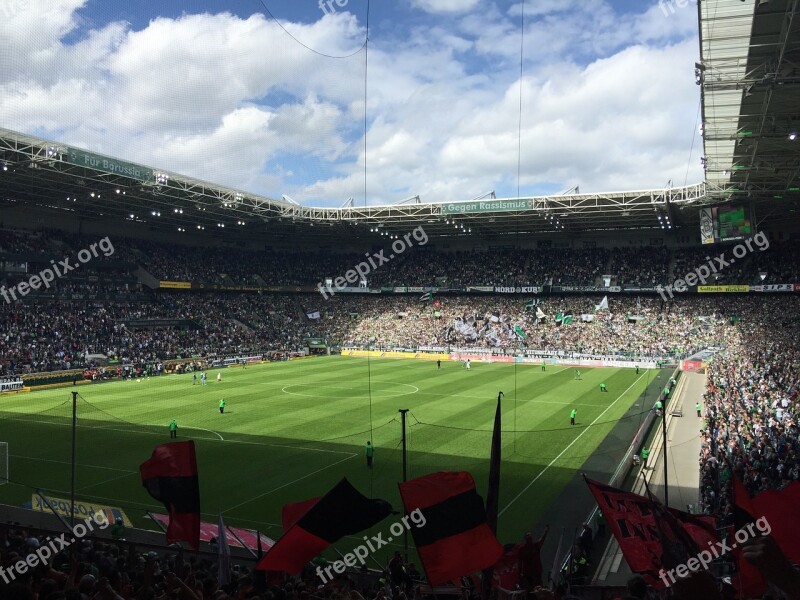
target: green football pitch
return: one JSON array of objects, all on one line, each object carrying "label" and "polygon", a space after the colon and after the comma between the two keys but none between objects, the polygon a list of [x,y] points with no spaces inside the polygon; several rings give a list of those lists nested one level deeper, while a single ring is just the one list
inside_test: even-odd
[{"label": "green football pitch", "polygon": [[[466,470],[473,474],[479,491],[485,498],[493,421],[498,391],[502,390],[502,466],[498,536],[504,543],[518,540],[557,497],[560,491],[644,391],[655,372],[624,369],[581,369],[581,380],[576,380],[574,367],[528,365],[473,363],[469,372],[456,362],[435,363],[409,360],[325,357],[209,371],[207,386],[193,385],[191,374],[54,389],[1,397],[0,440],[9,443],[9,483],[0,487],[0,502],[19,505],[29,501],[36,488],[60,498],[69,498],[70,473],[72,390],[78,390],[76,499],[122,508],[136,525],[155,528],[146,511],[165,512],[143,489],[137,468],[159,443],[169,442],[168,422],[177,419],[179,438],[196,440],[203,520],[214,522],[221,511],[228,524],[257,529],[274,538],[280,537],[281,505],[322,495],[344,476],[366,496],[381,497],[401,509],[397,483],[402,477],[401,427],[399,409],[408,409],[408,479],[441,470]],[[376,449],[373,469],[366,468],[364,444],[371,439]],[[577,408],[576,426],[570,426],[569,412]],[[228,403],[224,415],[217,409],[221,397]],[[599,392],[599,383],[607,383],[608,393]]]}]

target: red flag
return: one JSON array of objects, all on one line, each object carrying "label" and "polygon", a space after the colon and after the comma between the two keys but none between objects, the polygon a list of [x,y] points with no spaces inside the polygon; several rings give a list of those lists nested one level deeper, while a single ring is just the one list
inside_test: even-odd
[{"label": "red flag", "polygon": [[[751,498],[747,490],[738,478],[733,477],[734,512],[734,527],[731,533],[732,537],[730,544],[739,566],[738,588],[746,595],[762,595],[767,586],[760,570],[743,558],[739,545],[748,539],[768,534],[772,536],[785,556],[794,563],[800,563],[800,516],[797,512],[797,508],[800,504],[800,482],[795,481],[782,490],[765,490]],[[741,539],[737,539],[736,534],[740,531]]]},{"label": "red flag", "polygon": [[[298,574],[304,565],[332,544],[346,535],[351,535],[372,527],[391,513],[392,507],[384,500],[367,498],[352,486],[344,477],[340,482],[305,512],[276,543],[267,553],[257,566],[258,570],[285,571],[292,575]],[[298,510],[289,510],[295,514]]]},{"label": "red flag", "polygon": [[729,541],[732,553],[736,559],[739,571],[738,577],[733,580],[733,585],[739,592],[741,596],[749,597],[760,597],[766,590],[766,581],[758,569],[744,558],[741,550],[735,542],[734,534],[737,529],[744,526],[748,523],[754,521],[753,515],[754,513],[749,494],[743,484],[739,481],[738,477],[733,477],[734,517],[734,527],[729,529]]},{"label": "red flag", "polygon": [[194,442],[190,440],[160,445],[155,448],[150,459],[139,466],[143,484],[153,498],[164,503],[169,515],[169,522],[166,534],[167,544],[182,541],[189,543],[196,551],[199,547],[200,535],[200,503],[196,456]]},{"label": "red flag", "polygon": [[[796,564],[800,564],[800,515],[797,510],[800,505],[800,482],[794,480],[790,485],[780,490],[769,490],[763,491],[750,499],[751,515],[755,521],[753,529],[755,535],[770,535],[774,538],[781,550],[788,559]],[[747,494],[747,491],[741,483],[740,492]]]},{"label": "red flag", "polygon": [[314,505],[320,500],[319,496],[308,500],[284,505],[282,509],[282,525],[284,532],[288,532],[295,523]]},{"label": "red flag", "polygon": [[[632,571],[643,576],[648,584],[658,589],[667,587],[661,576],[661,570],[671,568],[664,564],[663,557],[665,535],[669,539],[667,543],[683,543],[687,533],[692,545],[705,549],[708,541],[715,543],[718,539],[714,527],[715,520],[711,517],[697,516],[673,509],[667,509],[671,519],[660,528],[656,521],[656,510],[652,501],[646,497],[616,488],[585,478],[590,490],[595,498],[612,533],[616,538],[625,559]],[[683,532],[673,530],[682,526]]]},{"label": "red flag", "polygon": [[456,578],[491,566],[497,562],[503,553],[503,548],[487,524],[486,513],[482,498],[477,494],[473,478],[469,472],[439,472],[398,484],[406,513],[418,510],[425,516],[425,525],[411,530],[422,563],[429,583],[433,585],[440,585]]}]

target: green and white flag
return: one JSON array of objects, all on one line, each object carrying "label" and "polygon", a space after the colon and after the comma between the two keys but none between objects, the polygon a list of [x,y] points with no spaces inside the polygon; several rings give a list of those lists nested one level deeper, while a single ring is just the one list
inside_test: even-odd
[{"label": "green and white flag", "polygon": [[424,292],[420,297],[419,301],[422,302],[431,302],[433,299],[433,293],[431,292]]},{"label": "green and white flag", "polygon": [[528,301],[525,306],[525,311],[532,311],[537,308],[539,301],[538,299],[533,299],[529,301]]},{"label": "green and white flag", "polygon": [[573,312],[569,311],[565,313],[557,313],[555,319],[556,324],[560,326],[560,325],[564,325],[569,324],[573,322]]},{"label": "green and white flag", "polygon": [[536,314],[537,319],[545,319],[546,317],[545,313],[541,310],[541,308],[537,306],[536,313]]},{"label": "green and white flag", "polygon": [[513,331],[517,338],[521,340],[524,340],[528,337],[522,329],[520,325],[514,325]]}]

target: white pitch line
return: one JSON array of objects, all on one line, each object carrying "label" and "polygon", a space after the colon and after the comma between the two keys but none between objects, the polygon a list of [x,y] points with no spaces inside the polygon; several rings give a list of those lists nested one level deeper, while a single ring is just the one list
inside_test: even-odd
[{"label": "white pitch line", "polygon": [[[67,465],[73,464],[70,462],[36,457],[32,457],[20,455],[8,455],[13,458],[34,461],[39,461]],[[115,471],[130,474],[138,473],[137,471],[94,465],[81,464],[80,467],[85,467],[98,469]]]},{"label": "white pitch line", "polygon": [[349,456],[317,470],[287,483],[270,490],[241,503],[222,511],[222,515],[235,509],[259,499],[281,489],[282,489],[327,469],[358,456],[358,453],[354,453]]},{"label": "white pitch line", "polygon": [[183,429],[188,429],[204,431],[217,435],[221,441],[226,441],[223,437],[222,435],[215,431],[206,429],[204,428],[196,427],[184,426]]},{"label": "white pitch line", "polygon": [[121,479],[134,475],[138,475],[140,474],[135,472],[131,472],[126,474],[111,478],[111,479],[89,485],[81,487],[76,490],[78,492],[82,492],[85,490],[100,486],[105,485],[113,481]]},{"label": "white pitch line", "polygon": [[[212,438],[199,438],[203,441],[212,442],[220,442],[253,445],[267,447],[277,447],[304,450],[323,453],[346,454],[351,454],[346,451],[312,448],[301,446],[296,446],[285,444],[276,444],[260,442],[229,439],[223,439],[218,433],[211,431],[220,437],[219,440]],[[122,429],[106,427],[95,425],[84,425],[78,424],[77,427],[91,429],[100,429],[106,431],[117,431],[125,433],[164,436],[161,433],[149,431],[137,431],[133,429]],[[72,424],[57,422],[45,421],[34,419],[25,419],[12,417],[11,420],[41,424],[46,424],[70,427]],[[134,424],[138,427],[151,427],[154,425],[142,424]],[[191,427],[185,426],[185,428],[192,429]],[[325,439],[319,442],[325,442]]]},{"label": "white pitch line", "polygon": [[576,443],[593,425],[627,393],[630,389],[634,387],[645,374],[642,374],[621,395],[602,412],[595,419],[590,425],[584,428],[582,432],[551,461],[531,482],[498,513],[498,517],[502,515],[507,509],[527,491],[536,481]]}]

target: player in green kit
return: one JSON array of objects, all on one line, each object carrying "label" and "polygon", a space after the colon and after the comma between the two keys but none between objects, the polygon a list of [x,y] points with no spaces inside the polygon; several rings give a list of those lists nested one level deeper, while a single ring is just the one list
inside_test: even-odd
[{"label": "player in green kit", "polygon": [[576,369],[575,372],[575,380],[579,380],[581,379],[581,375],[579,370]]},{"label": "player in green kit", "polygon": [[219,410],[220,414],[224,414],[224,411],[226,403],[225,404],[224,398],[219,401]]},{"label": "player in green kit", "polygon": [[542,373],[546,371],[546,364],[544,360],[543,359],[541,366]]},{"label": "player in green kit", "polygon": [[365,455],[368,468],[372,468],[374,452],[374,448],[369,440],[368,440],[365,447]]},{"label": "player in green kit", "polygon": [[177,438],[177,423],[175,419],[172,419],[169,425],[170,438]]},{"label": "player in green kit", "polygon": [[599,386],[600,391],[603,392],[607,392],[607,388],[605,383],[601,383]]},{"label": "player in green kit", "polygon": [[570,423],[571,425],[575,425],[575,420],[577,412],[577,410],[573,408],[570,413]]}]

